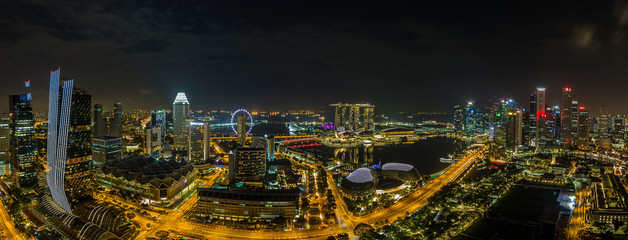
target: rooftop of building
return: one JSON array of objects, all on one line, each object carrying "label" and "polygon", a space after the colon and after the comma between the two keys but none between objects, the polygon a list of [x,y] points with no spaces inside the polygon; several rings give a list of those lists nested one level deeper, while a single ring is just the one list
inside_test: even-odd
[{"label": "rooftop of building", "polygon": [[183,162],[160,160],[151,157],[139,156],[132,156],[124,159],[113,160],[102,165],[101,170],[100,171],[105,174],[111,174],[116,177],[122,177],[128,181],[131,181],[135,180],[141,184],[151,183],[154,187],[164,187],[160,185],[164,185],[168,188],[174,181],[179,180],[194,170],[193,164]]},{"label": "rooftop of building", "polygon": [[266,202],[281,202],[298,201],[299,199],[300,193],[299,189],[284,189],[270,190],[256,191],[234,190],[227,189],[205,188],[198,188],[198,197],[204,197],[220,199],[226,199],[243,201]]},{"label": "rooftop of building", "polygon": [[349,182],[350,181],[354,183],[359,183],[374,182],[374,177],[371,169],[365,168],[359,168],[349,174],[346,178]]}]

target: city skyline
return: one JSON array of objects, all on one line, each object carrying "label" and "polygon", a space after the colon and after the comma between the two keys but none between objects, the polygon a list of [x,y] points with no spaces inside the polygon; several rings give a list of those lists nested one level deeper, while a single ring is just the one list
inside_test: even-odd
[{"label": "city skyline", "polygon": [[[0,58],[3,88],[8,92],[19,87],[23,81],[32,80],[33,102],[36,111],[45,110],[47,69],[62,67],[65,74],[93,93],[95,103],[102,103],[107,111],[114,102],[122,102],[126,109],[145,108],[168,108],[168,101],[179,92],[186,92],[196,109],[267,109],[306,109],[319,110],[330,101],[369,102],[391,111],[449,111],[455,103],[491,96],[524,99],[531,88],[542,87],[548,88],[548,104],[560,105],[560,88],[588,89],[574,92],[574,96],[594,109],[603,107],[611,113],[628,112],[621,102],[627,98],[624,94],[628,44],[624,36],[628,13],[623,2],[569,3],[558,2],[520,6],[516,2],[499,4],[454,2],[450,5],[416,3],[405,7],[362,4],[355,6],[360,11],[349,11],[354,5],[340,4],[330,8],[325,5],[301,6],[285,3],[254,4],[252,8],[241,8],[234,3],[159,4],[155,3],[95,4],[90,5],[24,2],[14,4],[2,10],[3,48],[7,54]],[[69,21],[49,19],[44,12],[55,12]],[[236,89],[247,97],[232,99]],[[213,89],[223,89],[207,95],[203,92]],[[148,21],[163,23],[158,26],[144,23]],[[28,8],[34,15],[21,14]]]}]

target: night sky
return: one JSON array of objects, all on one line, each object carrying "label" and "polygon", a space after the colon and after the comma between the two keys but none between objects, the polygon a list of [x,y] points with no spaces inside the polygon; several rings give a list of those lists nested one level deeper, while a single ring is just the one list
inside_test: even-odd
[{"label": "night sky", "polygon": [[[3,2],[0,12],[0,94],[6,95],[21,87],[25,79],[32,79],[35,108],[40,111],[47,108],[49,72],[52,68],[62,67],[62,76],[77,79],[77,83],[93,93],[93,102],[102,103],[108,111],[116,100],[127,108],[170,108],[177,91],[185,91],[193,109],[233,109],[243,107],[255,110],[306,109],[323,110],[332,102],[369,102],[375,104],[378,112],[410,111],[428,111],[451,112],[453,105],[469,101],[512,96],[527,106],[529,92],[536,87],[547,87],[549,104],[559,104],[560,88],[568,85],[573,88],[575,98],[593,110],[604,106],[611,113],[628,114],[628,9],[628,3],[619,1],[504,1],[494,2],[458,1],[408,2],[383,1],[377,4],[310,1],[143,1],[63,1],[21,0]],[[0,97],[1,111],[8,111],[7,97]]]}]

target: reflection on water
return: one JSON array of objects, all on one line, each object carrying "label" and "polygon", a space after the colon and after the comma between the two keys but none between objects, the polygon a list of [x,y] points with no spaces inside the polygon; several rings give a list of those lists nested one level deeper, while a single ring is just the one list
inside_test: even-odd
[{"label": "reflection on water", "polygon": [[460,151],[465,148],[464,142],[457,139],[444,137],[434,137],[412,143],[380,146],[366,145],[357,147],[343,148],[336,148],[321,146],[309,148],[304,150],[311,152],[318,156],[331,161],[341,161],[362,166],[371,166],[375,164],[384,164],[390,162],[395,162],[411,164],[422,174],[431,174],[446,168],[448,164],[440,162],[440,158]]}]

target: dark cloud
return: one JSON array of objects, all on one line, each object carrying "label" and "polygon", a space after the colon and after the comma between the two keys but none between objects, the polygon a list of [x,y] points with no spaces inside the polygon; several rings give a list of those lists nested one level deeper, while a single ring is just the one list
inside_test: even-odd
[{"label": "dark cloud", "polygon": [[48,69],[61,67],[64,76],[77,78],[81,85],[93,92],[95,102],[102,102],[108,109],[116,101],[122,101],[128,108],[169,108],[177,91],[186,91],[194,109],[234,108],[239,106],[262,109],[324,108],[327,103],[342,101],[369,101],[384,111],[447,111],[455,104],[471,99],[514,97],[525,104],[529,90],[539,86],[547,87],[550,103],[558,103],[559,87],[570,84],[580,100],[594,108],[604,106],[613,112],[626,112],[626,107],[618,103],[628,100],[621,90],[627,86],[628,45],[625,38],[628,15],[626,2],[605,2],[557,1],[536,3],[455,1],[429,3],[417,2],[389,4],[354,2],[216,1],[43,1],[10,1],[0,11],[0,67],[3,89],[18,89],[23,79],[32,79],[37,109],[46,109]]}]

